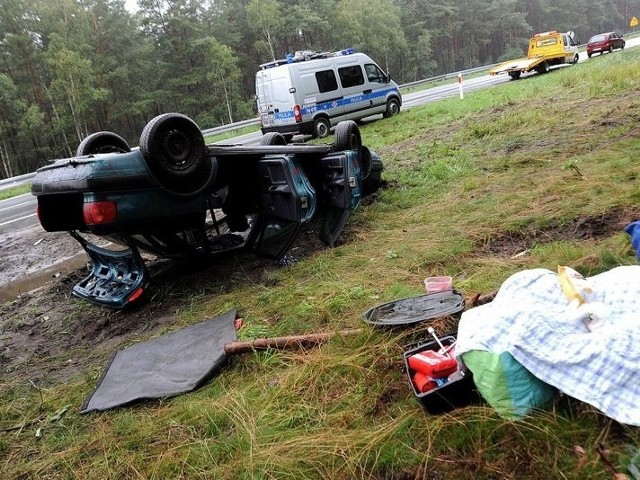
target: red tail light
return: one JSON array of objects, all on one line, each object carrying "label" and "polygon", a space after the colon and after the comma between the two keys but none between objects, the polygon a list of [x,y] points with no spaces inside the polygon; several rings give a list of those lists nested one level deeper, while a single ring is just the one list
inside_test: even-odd
[{"label": "red tail light", "polygon": [[83,206],[83,214],[84,220],[87,225],[97,225],[113,223],[117,220],[117,203],[110,201],[104,201],[100,202],[85,203]]},{"label": "red tail light", "polygon": [[144,292],[144,291],[142,287],[139,287],[127,300],[128,303],[132,303],[138,299]]},{"label": "red tail light", "polygon": [[294,109],[294,117],[296,122],[298,123],[302,122],[302,117],[301,110],[299,105],[295,105],[293,111]]}]

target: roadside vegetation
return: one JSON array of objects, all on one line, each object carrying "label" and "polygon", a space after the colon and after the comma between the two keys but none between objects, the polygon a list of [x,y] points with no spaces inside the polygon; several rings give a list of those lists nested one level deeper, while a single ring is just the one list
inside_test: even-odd
[{"label": "roadside vegetation", "polygon": [[0,189],[0,200],[3,200],[31,192],[31,183],[14,187],[4,188],[6,189]]},{"label": "roadside vegetation", "polygon": [[[82,399],[93,390],[110,352],[73,352],[94,359],[92,369],[64,382],[33,382],[38,365],[16,372],[2,372],[0,412],[0,470],[3,478],[281,479],[285,478],[360,479],[611,479],[615,473],[628,474],[640,457],[640,430],[612,422],[588,405],[560,395],[552,408],[514,422],[502,419],[483,403],[440,415],[429,415],[414,397],[403,369],[402,353],[407,344],[429,337],[425,327],[382,331],[364,324],[360,314],[374,305],[423,292],[422,279],[434,275],[452,275],[455,287],[467,297],[496,290],[508,276],[523,269],[569,265],[588,277],[619,265],[637,263],[623,227],[640,216],[640,50],[631,49],[492,88],[410,109],[393,118],[366,124],[361,130],[364,143],[379,153],[385,165],[386,186],[354,214],[337,248],[319,250],[289,267],[265,271],[265,282],[249,282],[239,264],[224,288],[178,281],[152,300],[184,295],[172,330],[237,308],[246,325],[238,332],[241,339],[363,327],[363,333],[304,351],[272,351],[233,358],[230,365],[197,392],[100,413],[79,415]],[[97,307],[81,305],[64,320],[70,324]],[[18,320],[30,326],[40,321],[26,310]],[[126,313],[109,316],[108,322],[127,322]],[[456,325],[435,323],[440,334]],[[120,349],[134,342],[123,340]]]}]

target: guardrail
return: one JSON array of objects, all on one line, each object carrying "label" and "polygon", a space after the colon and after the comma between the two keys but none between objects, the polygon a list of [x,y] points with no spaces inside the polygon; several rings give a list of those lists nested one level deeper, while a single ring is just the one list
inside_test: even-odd
[{"label": "guardrail", "polygon": [[460,74],[464,76],[488,70],[499,64],[497,63],[478,67],[472,68],[454,72],[440,75],[424,79],[399,85],[399,88],[402,89],[408,88],[419,85],[455,78]]},{"label": "guardrail", "polygon": [[254,125],[259,123],[259,118],[250,119],[237,122],[208,129],[202,130],[203,135],[208,135],[224,133],[242,128],[246,126]]},{"label": "guardrail", "polygon": [[0,179],[0,190],[2,190],[21,185],[27,182],[32,179],[35,175],[35,173],[31,173],[5,179]]}]

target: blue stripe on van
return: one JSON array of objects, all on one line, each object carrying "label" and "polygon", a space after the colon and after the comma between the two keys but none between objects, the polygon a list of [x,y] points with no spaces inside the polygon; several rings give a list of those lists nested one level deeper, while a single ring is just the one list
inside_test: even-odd
[{"label": "blue stripe on van", "polygon": [[[329,112],[330,110],[338,107],[353,106],[355,111],[368,108],[368,102],[371,100],[385,97],[391,92],[399,92],[394,88],[388,88],[370,93],[353,96],[346,98],[341,98],[317,103],[310,107],[302,107],[301,112],[303,117],[315,114],[318,111],[325,111]],[[295,119],[293,109],[285,111],[280,111],[274,114],[275,121],[278,122]],[[367,104],[360,107],[356,104],[367,102]],[[328,115],[332,117],[337,115]]]}]

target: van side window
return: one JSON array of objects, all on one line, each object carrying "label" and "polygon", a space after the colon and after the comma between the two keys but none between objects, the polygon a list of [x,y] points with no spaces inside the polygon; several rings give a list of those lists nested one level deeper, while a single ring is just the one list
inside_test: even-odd
[{"label": "van side window", "polygon": [[378,66],[374,64],[365,64],[364,66],[369,82],[385,83],[386,79],[386,75],[382,72]]},{"label": "van side window", "polygon": [[338,70],[339,75],[342,86],[345,88],[351,87],[364,84],[364,77],[361,69],[359,65],[354,65],[356,66],[343,67]]},{"label": "van side window", "polygon": [[320,93],[322,93],[337,90],[338,88],[337,81],[333,70],[323,70],[315,73],[315,77],[318,85],[318,89]]}]

